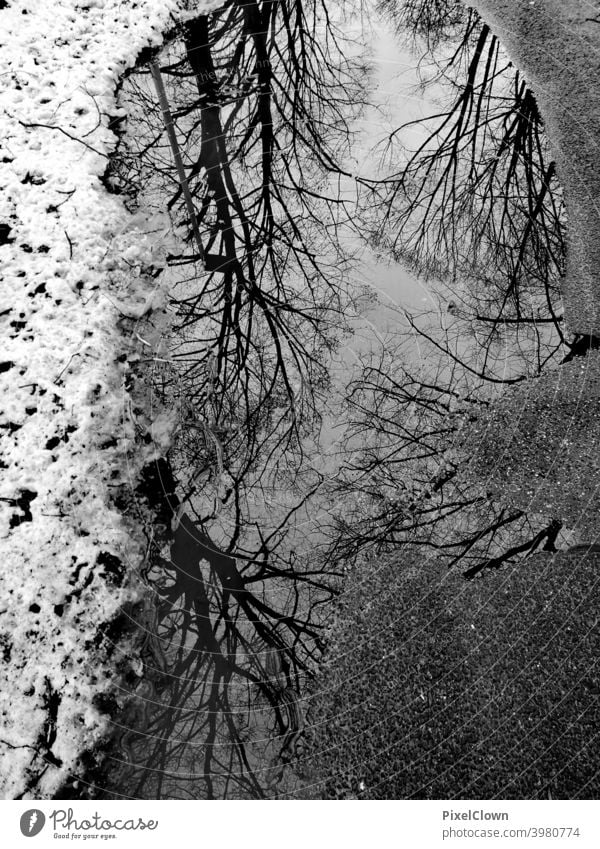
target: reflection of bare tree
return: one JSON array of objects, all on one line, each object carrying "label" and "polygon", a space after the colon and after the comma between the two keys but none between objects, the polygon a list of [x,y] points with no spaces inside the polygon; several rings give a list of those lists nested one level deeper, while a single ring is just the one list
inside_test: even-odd
[{"label": "reflection of bare tree", "polygon": [[[367,186],[378,244],[430,276],[450,276],[452,296],[441,329],[409,318],[429,354],[425,370],[409,369],[404,351],[385,351],[348,389],[347,462],[332,483],[309,459],[319,425],[319,406],[328,391],[327,361],[345,322],[344,272],[350,261],[339,245],[339,229],[349,210],[331,186],[349,141],[349,122],[362,98],[359,63],[342,60],[338,34],[324,3],[228,0],[218,12],[199,15],[171,34],[166,49],[150,58],[160,66],[194,212],[186,203],[145,64],[129,77],[124,95],[135,131],[126,137],[117,174],[123,187],[146,185],[146,203],[165,198],[181,235],[169,257],[175,283],[172,301],[181,341],[169,363],[157,369],[157,393],[168,406],[179,396],[180,424],[172,459],[183,503],[173,512],[174,538],[170,559],[159,557],[149,576],[158,594],[144,684],[138,693],[144,710],[121,741],[128,760],[117,781],[139,797],[262,798],[275,794],[285,762],[294,758],[302,725],[302,689],[323,649],[323,626],[347,562],[368,548],[381,552],[407,543],[444,559],[468,577],[558,543],[561,526],[553,517],[530,516],[494,502],[468,475],[468,454],[458,437],[490,404],[490,387],[519,382],[555,361],[564,339],[557,283],[563,261],[562,208],[552,162],[547,161],[542,122],[530,89],[504,62],[496,39],[476,15],[449,1],[405,3],[403,18],[436,49],[452,38],[450,52],[439,64],[439,76],[454,94],[414,152],[398,151],[399,132],[389,138],[392,174]],[[309,512],[340,503],[329,551],[314,550]],[[580,354],[576,338],[569,354]],[[509,344],[509,360],[499,352]]]},{"label": "reflection of bare tree", "polygon": [[[493,500],[483,481],[469,473],[469,456],[477,441],[477,425],[499,390],[582,355],[599,343],[592,337],[565,337],[559,287],[564,261],[564,212],[553,161],[549,161],[543,123],[531,90],[503,54],[497,39],[474,11],[450,0],[382,0],[380,6],[399,29],[411,31],[434,72],[429,77],[449,99],[433,116],[411,122],[390,134],[385,152],[389,175],[370,181],[366,205],[374,242],[434,281],[444,279],[439,316],[406,316],[424,363],[417,369],[401,346],[366,362],[362,375],[348,386],[347,460],[337,485],[349,508],[339,515],[332,543],[333,556],[344,561],[366,550],[387,551],[408,543],[461,568],[467,578],[543,549],[553,551],[561,544],[562,523],[552,516],[531,515]],[[411,133],[417,136],[416,144],[406,146]]]},{"label": "reflection of bare tree", "polygon": [[450,567],[459,567],[468,579],[484,570],[514,562],[541,549],[555,551],[562,524],[552,517],[531,515],[494,500],[486,490],[485,482],[469,473],[470,453],[476,446],[475,424],[488,409],[493,397],[484,380],[477,380],[454,360],[435,359],[435,349],[428,351],[421,367],[407,365],[407,357],[390,346],[385,352],[366,361],[361,375],[348,388],[348,425],[345,448],[347,458],[335,483],[345,509],[338,516],[331,551],[332,560],[351,561],[366,550],[380,554],[408,545],[441,559]]},{"label": "reflection of bare tree", "polygon": [[[389,175],[372,182],[370,205],[375,201],[374,230],[378,242],[431,278],[442,278],[449,283],[451,310],[469,329],[476,347],[487,349],[500,338],[509,346],[522,350],[530,370],[540,369],[557,355],[566,339],[563,332],[559,282],[564,264],[564,212],[553,161],[549,161],[543,123],[532,91],[504,56],[497,39],[475,13],[450,0],[417,0],[403,4],[386,0],[381,5],[399,27],[411,30],[420,42],[427,33],[427,54],[436,69],[432,79],[449,98],[449,104],[430,117],[410,122],[390,135],[386,152],[391,168]],[[409,149],[406,145],[407,130],[417,134],[419,142]],[[380,223],[382,216],[387,226],[382,230]]]},{"label": "reflection of bare tree", "polygon": [[159,57],[202,238],[205,268],[198,271],[199,251],[191,237],[191,226],[145,65],[129,77],[124,95],[137,128],[123,149],[120,173],[123,182],[146,186],[166,199],[173,218],[183,225],[187,243],[169,259],[179,270],[174,298],[180,322],[179,376],[187,381],[187,399],[201,410],[211,404],[214,431],[226,427],[255,431],[253,419],[283,407],[292,411],[287,428],[292,439],[303,416],[309,414],[326,377],[324,357],[344,322],[342,276],[349,263],[337,240],[337,228],[348,214],[344,203],[330,185],[330,176],[342,173],[341,159],[349,144],[349,123],[362,101],[361,63],[342,58],[339,33],[325,5],[263,0],[244,4],[230,0],[219,11],[198,16],[174,34]]},{"label": "reflection of bare tree", "polygon": [[[343,58],[340,33],[327,7],[320,3],[227,0],[217,12],[197,15],[169,34],[162,52],[144,58],[123,87],[122,98],[130,119],[112,179],[150,208],[166,204],[179,233],[167,258],[174,281],[172,301],[178,341],[168,361],[157,365],[155,391],[162,404],[179,406],[180,421],[171,460],[182,503],[173,514],[174,540],[169,559],[161,551],[148,575],[157,597],[143,683],[136,693],[142,710],[121,737],[126,758],[114,783],[139,797],[260,798],[274,794],[286,762],[293,759],[302,726],[301,689],[323,649],[323,622],[341,575],[325,560],[315,560],[314,511],[319,508],[324,475],[313,467],[311,454],[318,440],[319,407],[328,390],[328,359],[346,323],[344,311],[350,299],[343,279],[351,261],[339,244],[338,230],[349,213],[335,184],[350,137],[349,125],[362,101],[361,63]],[[149,57],[162,99],[160,107],[145,61]],[[174,148],[181,157],[179,174],[171,160]],[[174,120],[174,137],[164,130],[170,114]]]},{"label": "reflection of bare tree", "polygon": [[156,590],[156,607],[147,643],[145,680],[136,694],[140,708],[121,737],[122,756],[113,784],[140,798],[264,798],[275,793],[286,763],[293,760],[303,727],[302,690],[323,648],[324,615],[339,583],[339,575],[323,566],[311,571],[301,557],[288,557],[286,563],[278,563],[278,549],[290,531],[290,515],[252,552],[230,554],[215,545],[199,521],[194,521],[180,506],[174,515],[175,531],[169,559],[158,562],[149,576]]}]

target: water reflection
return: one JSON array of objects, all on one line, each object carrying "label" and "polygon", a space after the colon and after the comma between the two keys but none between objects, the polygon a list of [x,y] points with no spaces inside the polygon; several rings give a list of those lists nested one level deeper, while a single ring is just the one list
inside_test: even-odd
[{"label": "water reflection", "polygon": [[[306,682],[318,668],[333,604],[344,577],[344,565],[328,557],[327,534],[336,497],[327,486],[336,464],[331,438],[348,374],[340,365],[399,319],[394,309],[381,310],[378,299],[365,301],[365,285],[385,290],[393,301],[403,291],[423,295],[415,281],[406,277],[397,291],[398,271],[364,250],[352,221],[356,198],[347,190],[351,144],[367,94],[368,74],[361,46],[346,41],[344,10],[317,3],[230,2],[216,12],[198,16],[168,35],[161,55],[151,57],[160,74],[169,110],[160,109],[146,64],[141,64],[128,79],[120,96],[130,118],[112,178],[131,204],[153,213],[168,208],[174,227],[167,258],[175,332],[166,355],[157,360],[154,389],[158,403],[178,410],[180,422],[167,476],[177,478],[178,499],[171,498],[173,541],[170,551],[157,552],[147,576],[154,600],[147,629],[144,677],[135,691],[136,712],[123,725],[110,791],[140,798],[267,798],[289,792],[293,766],[301,754]],[[183,185],[173,165],[173,155],[182,161],[188,185]],[[164,124],[173,118],[175,131],[169,135]]]}]

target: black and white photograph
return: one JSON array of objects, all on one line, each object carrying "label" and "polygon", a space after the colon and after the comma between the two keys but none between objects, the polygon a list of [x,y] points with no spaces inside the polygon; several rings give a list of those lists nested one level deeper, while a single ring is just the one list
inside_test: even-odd
[{"label": "black and white photograph", "polygon": [[[596,0],[109,0],[0,0],[0,799],[4,800],[9,849],[44,830],[42,839],[116,837],[112,803],[126,803],[135,823],[173,801],[203,817],[205,801],[351,802],[323,809],[339,822],[362,801],[445,803],[438,840],[471,836],[479,846],[510,836],[513,846],[591,846],[577,827],[577,803],[600,799],[600,3]],[[270,807],[261,846],[296,844],[308,822],[279,819]],[[509,800],[536,803],[528,822],[543,833],[509,835],[498,813]],[[231,846],[245,836],[232,812]],[[394,846],[435,845],[413,837]]]}]

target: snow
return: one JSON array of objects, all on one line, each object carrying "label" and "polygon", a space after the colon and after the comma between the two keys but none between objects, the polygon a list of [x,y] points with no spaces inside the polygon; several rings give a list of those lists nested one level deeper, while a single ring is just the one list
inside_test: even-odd
[{"label": "snow", "polygon": [[[141,469],[167,449],[175,414],[151,409],[142,363],[168,330],[161,282],[148,272],[161,264],[166,223],[129,213],[101,182],[117,139],[107,125],[118,113],[114,92],[120,77],[144,47],[160,44],[162,32],[188,10],[176,0],[150,0],[124,3],[119,0],[58,0],[50,5],[36,0],[16,0],[1,10],[0,54],[2,135],[0,139],[0,261],[3,271],[0,308],[4,343],[0,359],[0,384],[4,401],[0,415],[0,527],[2,570],[0,577],[0,795],[5,798],[50,798],[77,768],[81,753],[96,746],[110,731],[110,718],[98,708],[97,695],[114,686],[117,666],[139,668],[135,647],[124,640],[114,646],[103,627],[143,593],[139,575],[148,545],[143,526],[152,522],[133,494]],[[108,554],[126,570],[124,581],[105,565]],[[143,440],[153,429],[152,415],[157,416],[155,441]]]}]

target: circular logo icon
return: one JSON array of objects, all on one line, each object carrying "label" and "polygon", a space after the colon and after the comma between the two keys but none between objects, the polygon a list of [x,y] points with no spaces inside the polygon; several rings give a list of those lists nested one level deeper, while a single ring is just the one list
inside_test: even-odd
[{"label": "circular logo icon", "polygon": [[41,832],[45,824],[45,815],[40,809],[31,809],[24,812],[20,819],[20,828],[23,835],[29,837],[35,836]]}]

